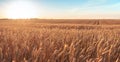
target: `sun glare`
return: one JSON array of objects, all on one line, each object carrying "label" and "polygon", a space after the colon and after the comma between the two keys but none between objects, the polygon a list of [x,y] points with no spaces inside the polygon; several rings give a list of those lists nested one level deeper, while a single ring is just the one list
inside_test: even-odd
[{"label": "sun glare", "polygon": [[37,18],[38,16],[38,10],[36,5],[31,2],[19,1],[14,2],[10,3],[6,10],[6,17],[8,18],[15,19],[19,19],[32,18]]}]

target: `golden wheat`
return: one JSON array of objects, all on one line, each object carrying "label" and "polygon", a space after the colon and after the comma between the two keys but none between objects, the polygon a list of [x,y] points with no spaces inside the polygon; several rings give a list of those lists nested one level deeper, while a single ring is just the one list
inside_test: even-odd
[{"label": "golden wheat", "polygon": [[98,25],[80,24],[55,24],[32,22],[29,21],[26,23],[22,21],[21,22],[19,21],[15,22],[11,21],[11,24],[9,20],[8,22],[1,22],[0,25],[0,62],[120,62],[120,30],[119,25]]}]

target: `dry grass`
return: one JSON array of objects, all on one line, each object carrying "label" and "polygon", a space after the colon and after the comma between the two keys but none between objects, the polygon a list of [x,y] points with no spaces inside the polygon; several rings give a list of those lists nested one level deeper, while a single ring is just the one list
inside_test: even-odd
[{"label": "dry grass", "polygon": [[102,25],[84,24],[74,24],[68,23],[70,24],[64,23],[65,24],[55,23],[42,23],[35,21],[36,22],[32,21],[2,21],[0,24],[0,62],[120,62],[120,26],[119,24],[115,25]]}]

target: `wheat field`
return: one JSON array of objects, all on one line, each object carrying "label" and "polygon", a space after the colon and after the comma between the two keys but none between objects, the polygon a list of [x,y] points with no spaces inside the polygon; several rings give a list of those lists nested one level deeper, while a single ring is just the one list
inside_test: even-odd
[{"label": "wheat field", "polygon": [[0,21],[0,62],[120,62],[120,21],[118,20],[75,20],[41,20],[37,19],[29,20],[9,20],[5,19],[1,20]]}]

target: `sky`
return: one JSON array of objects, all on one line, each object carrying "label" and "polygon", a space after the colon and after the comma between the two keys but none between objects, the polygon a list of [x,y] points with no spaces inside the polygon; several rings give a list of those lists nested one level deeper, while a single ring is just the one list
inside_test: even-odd
[{"label": "sky", "polygon": [[[55,19],[97,19],[95,18],[100,19],[98,18],[103,19],[119,19],[120,17],[120,0],[20,0],[21,1],[32,2],[32,4],[33,4],[37,7],[38,13],[39,14],[38,18],[42,18]],[[11,2],[18,1],[20,1],[18,0],[0,0],[0,18],[5,18],[7,17],[3,14],[5,14],[5,9],[6,11],[5,7],[9,6]]]}]

